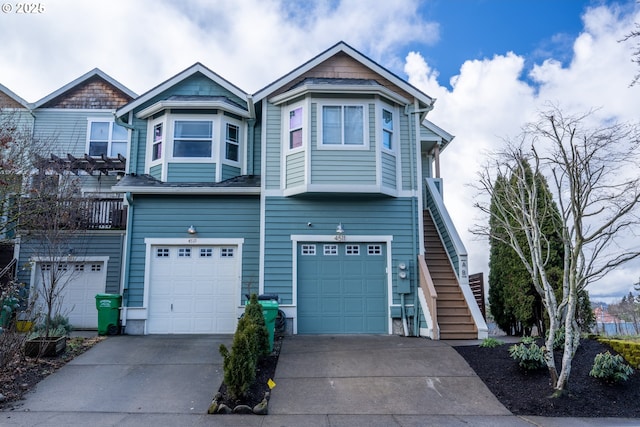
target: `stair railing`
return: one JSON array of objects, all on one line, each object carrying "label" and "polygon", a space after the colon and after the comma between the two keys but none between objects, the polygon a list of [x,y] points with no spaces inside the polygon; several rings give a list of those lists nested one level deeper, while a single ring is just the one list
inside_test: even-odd
[{"label": "stair railing", "polygon": [[439,340],[440,336],[437,314],[437,292],[429,271],[425,261],[424,255],[418,255],[419,278],[419,282],[424,298],[424,303],[428,309],[429,318],[431,325],[431,334],[430,338],[434,340]]}]

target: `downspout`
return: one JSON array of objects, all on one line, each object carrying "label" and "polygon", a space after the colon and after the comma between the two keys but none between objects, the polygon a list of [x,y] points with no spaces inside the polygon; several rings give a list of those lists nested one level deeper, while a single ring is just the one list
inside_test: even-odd
[{"label": "downspout", "polygon": [[[414,184],[419,181],[415,174],[416,169],[413,161],[418,161],[415,157],[414,142],[417,142],[417,133],[414,135],[411,124],[411,115],[409,112],[409,135],[410,163],[411,188],[413,191],[411,198],[411,226],[413,230],[411,234],[412,238],[412,261],[411,265],[414,265],[415,258],[417,260],[416,247],[416,209],[417,209],[415,193],[416,189]],[[408,336],[408,330],[406,315],[406,308],[405,295],[401,293],[401,310],[403,325],[405,329],[405,336]],[[418,313],[416,301],[417,301],[417,285],[414,288],[414,318],[413,335],[418,336],[416,325],[416,321]],[[411,274],[411,280],[414,280],[415,275]],[[408,111],[408,104],[405,108],[405,111]]]},{"label": "downspout", "polygon": [[[129,191],[124,196],[128,206],[127,217],[125,246],[123,250],[124,255],[122,261],[123,264],[121,280],[122,308],[121,306],[121,330],[124,333],[126,327],[128,302],[128,286],[126,285],[129,275],[129,250],[131,247],[131,242],[132,238],[131,233],[134,209],[133,206],[133,200]],[[138,132],[136,128],[130,124],[124,122],[114,113],[115,123],[132,131],[131,146],[130,153],[137,153],[138,145]],[[127,168],[126,173],[137,168],[136,156],[132,156],[131,161],[127,162]],[[130,119],[132,117],[130,112]]]},{"label": "downspout", "polygon": [[256,121],[255,106],[251,95],[248,95],[247,100],[250,117],[248,121],[248,130],[247,159],[247,175],[254,175],[255,166],[254,164],[255,158],[254,154],[255,142],[255,125]]}]

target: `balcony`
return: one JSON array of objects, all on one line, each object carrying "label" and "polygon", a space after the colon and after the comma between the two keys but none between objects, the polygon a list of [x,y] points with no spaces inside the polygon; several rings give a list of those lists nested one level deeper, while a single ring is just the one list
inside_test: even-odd
[{"label": "balcony", "polygon": [[35,199],[31,198],[22,199],[19,218],[20,230],[55,230],[64,231],[107,230],[126,230],[127,210],[122,198],[74,198],[63,200],[52,198],[40,198]]}]

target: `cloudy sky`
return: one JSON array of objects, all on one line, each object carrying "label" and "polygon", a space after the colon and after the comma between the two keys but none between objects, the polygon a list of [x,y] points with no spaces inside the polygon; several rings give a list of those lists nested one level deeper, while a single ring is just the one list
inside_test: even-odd
[{"label": "cloudy sky", "polygon": [[[136,93],[142,93],[198,61],[251,94],[341,40],[342,40],[439,100],[428,118],[457,137],[442,155],[442,174],[445,181],[445,200],[469,252],[470,272],[487,272],[488,242],[475,239],[468,230],[481,219],[472,206],[476,192],[470,188],[486,152],[500,145],[503,139],[516,136],[524,123],[535,119],[536,113],[550,101],[573,113],[599,108],[603,115],[623,122],[639,120],[640,86],[628,87],[639,67],[631,62],[634,43],[620,42],[640,21],[640,4],[634,0],[609,1],[503,0],[306,0],[42,0],[32,13],[20,13],[20,2],[0,0],[0,82],[25,100],[33,103],[97,66]],[[618,270],[590,288],[593,300],[626,294],[640,278],[640,262]]]}]

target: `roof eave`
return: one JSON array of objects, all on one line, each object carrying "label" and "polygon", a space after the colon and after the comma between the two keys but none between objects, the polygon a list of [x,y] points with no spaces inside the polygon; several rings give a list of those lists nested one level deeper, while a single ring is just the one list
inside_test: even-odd
[{"label": "roof eave", "polygon": [[251,115],[248,111],[219,100],[213,101],[209,100],[205,101],[189,100],[191,101],[183,101],[167,100],[165,101],[160,101],[136,113],[136,117],[140,119],[144,119],[163,110],[175,108],[202,109],[221,109],[248,119]]},{"label": "roof eave", "polygon": [[399,104],[404,105],[409,104],[410,101],[385,87],[381,86],[357,85],[343,85],[321,84],[305,84],[289,91],[278,95],[268,100],[275,105],[279,105],[299,96],[309,93],[338,94],[369,94],[380,95],[390,99]]}]

